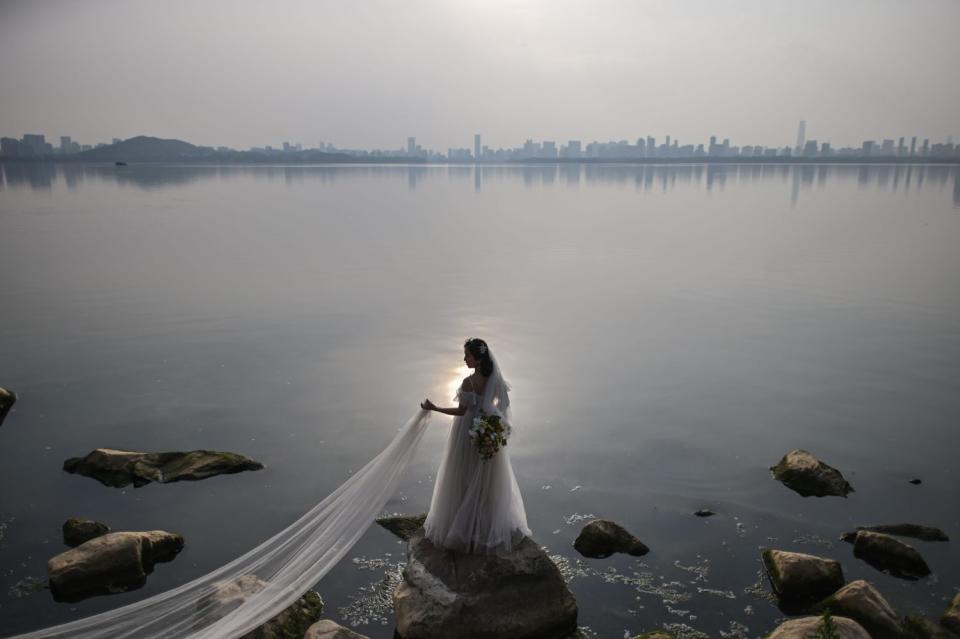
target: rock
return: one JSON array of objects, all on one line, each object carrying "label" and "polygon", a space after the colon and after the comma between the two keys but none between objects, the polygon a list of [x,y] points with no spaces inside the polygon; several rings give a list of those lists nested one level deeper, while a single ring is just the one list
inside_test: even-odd
[{"label": "rock", "polygon": [[838,470],[820,461],[808,452],[801,450],[793,450],[785,455],[776,465],[771,468],[774,478],[804,497],[811,496],[819,497],[832,495],[846,497],[848,493],[855,491]]},{"label": "rock", "polygon": [[[287,608],[257,628],[243,635],[238,639],[298,639],[303,637],[312,624],[318,621],[323,611],[324,603],[320,595],[310,590]],[[197,610],[202,612],[202,618],[195,624],[195,629],[200,630],[209,626],[243,604],[248,598],[264,588],[268,583],[253,574],[249,574],[215,584],[215,590],[207,594],[197,602]]]},{"label": "rock", "polygon": [[334,622],[331,620],[325,619],[317,622],[309,627],[302,639],[369,639],[366,635],[361,635]]},{"label": "rock", "polygon": [[806,554],[769,549],[765,549],[762,553],[763,562],[774,591],[784,608],[800,610],[832,594],[845,584],[841,565],[837,561]]},{"label": "rock", "polygon": [[904,617],[903,624],[906,631],[906,636],[912,639],[957,639],[958,635],[952,632],[946,628],[918,615],[908,615]]},{"label": "rock", "polygon": [[922,480],[918,478],[914,478],[914,479],[909,480],[909,483],[914,485],[918,485],[922,484]]},{"label": "rock", "polygon": [[401,539],[407,541],[418,530],[422,527],[427,515],[425,514],[406,516],[396,516],[379,518],[375,521]]},{"label": "rock", "polygon": [[816,607],[817,611],[828,609],[832,614],[853,619],[869,632],[873,639],[903,639],[904,630],[895,611],[879,592],[869,583],[863,580],[858,580],[848,584],[823,601]]},{"label": "rock", "polygon": [[[771,634],[767,635],[766,639],[807,639],[819,630],[823,621],[822,617],[804,617],[787,621],[776,628]],[[853,620],[843,617],[833,617],[834,626],[840,639],[871,639],[871,637],[863,627]]]},{"label": "rock", "polygon": [[656,630],[651,632],[635,636],[631,639],[674,639],[673,635],[665,631],[660,630]]},{"label": "rock", "polygon": [[854,539],[854,555],[879,570],[904,579],[915,580],[929,575],[931,571],[922,556],[913,547],[886,534],[860,530]]},{"label": "rock", "polygon": [[590,522],[584,526],[574,543],[575,549],[586,557],[597,558],[605,558],[617,552],[621,552],[636,556],[641,556],[649,553],[649,548],[638,539],[618,524],[609,520],[597,519]]},{"label": "rock", "polygon": [[516,639],[549,639],[566,637],[577,630],[577,606],[556,565],[531,538],[526,537],[508,553],[488,556],[462,553],[454,550],[437,547],[419,532],[409,539],[407,566],[403,569],[403,578],[393,595],[397,626],[397,635],[403,639],[433,639],[441,637],[456,637],[460,639],[493,639],[501,637]]},{"label": "rock", "polygon": [[946,628],[959,635],[960,635],[960,593],[954,596],[954,597],[941,619],[941,624]]},{"label": "rock", "polygon": [[701,509],[694,512],[693,514],[698,517],[709,517],[717,514],[711,510],[707,509]]},{"label": "rock", "polygon": [[0,387],[0,425],[2,425],[7,414],[17,400],[17,395],[12,391]]},{"label": "rock", "polygon": [[155,563],[172,560],[183,547],[183,539],[180,535],[160,530],[141,532],[113,532],[97,537],[48,560],[48,576],[54,599],[58,601],[78,601],[94,595],[115,593],[140,588],[146,581],[146,575],[152,572]]},{"label": "rock", "polygon": [[62,531],[64,544],[73,547],[78,546],[93,538],[98,537],[110,532],[109,526],[97,521],[87,519],[69,518],[62,526]]},{"label": "rock", "polygon": [[[855,527],[857,531],[865,530],[866,531],[883,533],[891,535],[910,537],[928,541],[950,541],[945,532],[938,528],[913,524],[905,523],[903,524],[860,526]],[[855,539],[855,532],[853,536]]]},{"label": "rock", "polygon": [[263,464],[236,453],[201,450],[181,452],[146,453],[103,448],[98,448],[83,458],[76,457],[65,460],[62,470],[91,477],[108,486],[123,487],[132,483],[136,488],[153,482],[167,483],[184,480],[198,480],[220,474],[228,474],[263,469]]}]

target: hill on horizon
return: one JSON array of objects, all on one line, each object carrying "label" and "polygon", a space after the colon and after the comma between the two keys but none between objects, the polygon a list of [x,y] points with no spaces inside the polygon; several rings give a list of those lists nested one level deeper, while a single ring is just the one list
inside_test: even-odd
[{"label": "hill on horizon", "polygon": [[190,159],[199,159],[209,157],[213,154],[212,150],[202,148],[184,141],[175,139],[163,139],[155,137],[141,135],[110,145],[77,153],[77,159],[96,161],[172,161]]},{"label": "hill on horizon", "polygon": [[310,163],[357,162],[363,159],[341,152],[332,153],[316,150],[294,151],[280,153],[276,152],[244,151],[227,150],[219,151],[209,147],[202,147],[177,139],[165,139],[141,135],[113,144],[71,155],[69,160],[100,162],[217,162],[268,163],[277,162]]}]

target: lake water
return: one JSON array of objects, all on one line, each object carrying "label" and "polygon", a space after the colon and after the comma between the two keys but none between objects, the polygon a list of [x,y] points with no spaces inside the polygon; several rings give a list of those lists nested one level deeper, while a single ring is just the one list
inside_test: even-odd
[{"label": "lake water", "polygon": [[[0,636],[100,612],[173,587],[229,561],[285,527],[380,451],[426,396],[446,405],[459,380],[463,340],[474,335],[487,339],[513,385],[516,430],[510,453],[535,538],[568,569],[585,636],[618,637],[670,624],[685,637],[760,637],[782,618],[759,577],[761,546],[808,552],[841,560],[847,580],[867,578],[903,613],[918,612],[937,618],[960,585],[960,480],[960,168],[954,166],[610,165],[451,167],[361,166],[225,167],[5,164],[0,183],[0,383],[21,397],[0,431]],[[95,518],[118,530],[166,529],[184,534],[187,546],[172,562],[159,564],[142,589],[70,604],[54,602],[46,589],[17,598],[10,589],[26,577],[45,577],[47,559],[64,550],[59,527],[70,516]],[[393,635],[389,595],[406,546],[375,524],[342,562],[317,585],[330,617],[376,639]],[[118,490],[61,470],[63,461],[99,447],[159,451],[203,448],[240,452],[266,464],[264,471]],[[856,525],[904,521],[940,526],[953,538],[949,544],[908,540],[923,553],[935,574],[917,583],[886,576],[856,558],[838,536]],[[805,448],[844,473],[856,490],[849,498],[802,498],[771,478],[768,468],[792,448]],[[387,512],[425,512],[450,418],[436,416]],[[586,516],[616,519],[653,549],[645,558],[582,559],[571,546]],[[719,515],[701,520],[690,513],[706,506]]]}]

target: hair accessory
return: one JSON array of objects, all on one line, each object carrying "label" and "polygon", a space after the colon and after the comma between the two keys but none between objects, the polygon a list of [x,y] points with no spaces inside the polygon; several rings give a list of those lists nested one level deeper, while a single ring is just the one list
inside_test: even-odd
[{"label": "hair accessory", "polygon": [[485,355],[487,351],[487,347],[485,343],[481,342],[479,345],[479,351],[481,355]]}]

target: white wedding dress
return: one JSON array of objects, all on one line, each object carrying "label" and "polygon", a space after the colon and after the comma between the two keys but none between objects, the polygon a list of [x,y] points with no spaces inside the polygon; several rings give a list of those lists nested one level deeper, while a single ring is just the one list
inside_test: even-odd
[{"label": "white wedding dress", "polygon": [[488,460],[481,458],[473,439],[469,435],[469,429],[481,408],[486,413],[503,412],[492,395],[459,389],[456,399],[466,410],[465,414],[454,418],[445,453],[438,470],[429,512],[424,524],[425,535],[436,545],[464,552],[479,554],[494,554],[509,551],[531,532],[527,525],[524,503],[511,466],[509,455],[509,442]]},{"label": "white wedding dress", "polygon": [[[427,427],[430,413],[421,409],[403,425],[383,451],[292,524],[233,561],[177,587],[112,610],[15,636],[8,639],[231,639],[242,636],[278,615],[317,584],[348,552],[372,524],[394,492]],[[439,467],[430,511],[426,523],[431,538],[442,545],[480,552],[492,552],[507,548],[530,532],[526,525],[524,508],[505,448],[484,462],[466,433],[479,406],[497,410],[509,421],[509,389],[494,359],[494,369],[482,396],[464,397],[469,407],[467,414],[454,420],[446,454]],[[237,584],[256,584],[239,596]]]}]

